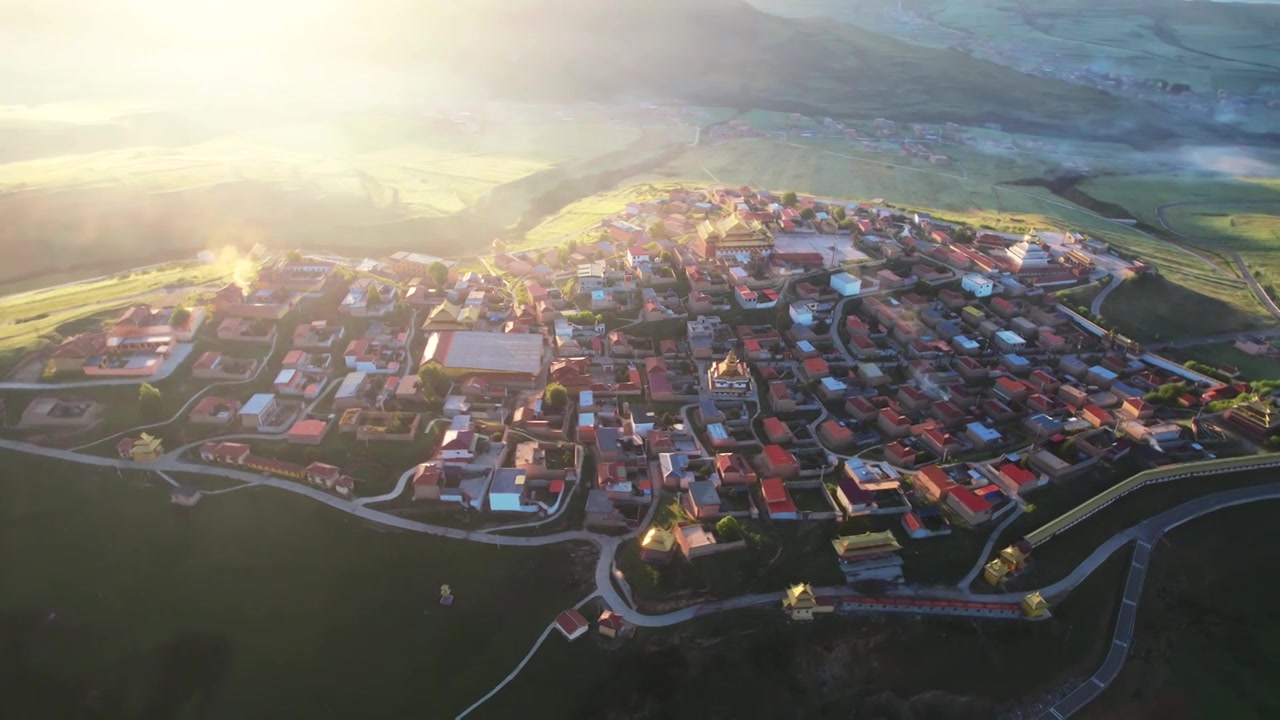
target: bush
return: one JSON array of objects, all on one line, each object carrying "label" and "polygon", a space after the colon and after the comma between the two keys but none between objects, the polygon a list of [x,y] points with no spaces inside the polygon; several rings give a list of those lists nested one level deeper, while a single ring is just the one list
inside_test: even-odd
[{"label": "bush", "polygon": [[721,542],[733,542],[743,538],[743,533],[740,525],[735,517],[730,516],[721,519],[715,526],[716,535]]},{"label": "bush", "polygon": [[568,399],[568,391],[563,385],[556,383],[551,383],[546,388],[544,392],[544,409],[548,412],[553,412],[562,410],[566,407]]}]

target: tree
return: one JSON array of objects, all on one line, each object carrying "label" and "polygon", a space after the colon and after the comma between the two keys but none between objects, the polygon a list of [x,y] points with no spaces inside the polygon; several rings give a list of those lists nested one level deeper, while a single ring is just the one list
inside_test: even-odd
[{"label": "tree", "polygon": [[428,266],[427,273],[433,284],[437,287],[442,287],[447,283],[449,273],[448,268],[441,262],[437,261]]},{"label": "tree", "polygon": [[670,265],[674,265],[675,260],[674,256],[672,252],[668,250],[663,250],[659,256],[659,260],[664,263]]},{"label": "tree", "polygon": [[715,526],[716,534],[719,540],[725,542],[733,542],[742,538],[743,536],[741,527],[736,518],[732,516],[727,516],[718,521]]},{"label": "tree", "polygon": [[303,255],[298,249],[294,249],[288,251],[285,256],[287,261],[295,263],[300,262],[304,259]]},{"label": "tree", "polygon": [[447,392],[450,382],[443,367],[437,362],[432,361],[423,365],[418,374],[420,382],[420,390],[424,398],[428,401],[434,401]]},{"label": "tree", "polygon": [[174,309],[170,317],[169,324],[173,327],[181,327],[185,325],[191,317],[191,311],[182,305],[178,305]]},{"label": "tree", "polygon": [[793,207],[798,204],[798,199],[796,193],[792,191],[787,191],[782,196],[782,205],[789,207]]},{"label": "tree", "polygon": [[596,315],[588,310],[567,315],[565,319],[574,324],[584,326],[594,326],[597,320]]},{"label": "tree", "polygon": [[667,230],[665,225],[660,221],[655,220],[648,227],[648,235],[655,239],[662,239],[667,237]]},{"label": "tree", "polygon": [[847,213],[846,208],[842,205],[835,205],[831,213],[836,222],[843,222],[847,217]]},{"label": "tree", "polygon": [[160,410],[163,400],[162,394],[159,389],[148,383],[143,383],[139,388],[139,392],[138,397],[141,411],[146,415],[151,416],[155,416]]},{"label": "tree", "polygon": [[550,412],[563,410],[567,406],[568,398],[568,391],[564,386],[558,383],[551,383],[546,388],[544,392],[544,409]]},{"label": "tree", "polygon": [[375,306],[383,304],[384,298],[377,284],[373,283],[369,287],[366,297],[367,304]]},{"label": "tree", "polygon": [[803,220],[810,221],[814,219],[816,215],[816,211],[811,207],[809,208],[805,208],[800,211],[800,216]]}]

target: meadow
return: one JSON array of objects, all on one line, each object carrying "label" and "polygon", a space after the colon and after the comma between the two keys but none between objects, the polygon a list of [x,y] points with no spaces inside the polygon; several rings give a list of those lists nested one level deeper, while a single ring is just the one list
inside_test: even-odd
[{"label": "meadow", "polygon": [[[63,717],[83,714],[85,704],[96,703],[104,717],[200,717],[217,715],[244,718],[315,717],[452,717],[497,683],[513,667],[554,615],[589,592],[576,578],[571,547],[516,548],[481,546],[373,527],[307,499],[272,490],[247,489],[205,498],[192,510],[171,506],[168,485],[161,481],[40,461],[6,453],[0,477],[0,667],[11,682],[0,684],[0,703],[19,717]],[[458,600],[447,610],[436,603],[440,585],[449,584]],[[562,695],[564,688],[543,687],[541,694]]]}]

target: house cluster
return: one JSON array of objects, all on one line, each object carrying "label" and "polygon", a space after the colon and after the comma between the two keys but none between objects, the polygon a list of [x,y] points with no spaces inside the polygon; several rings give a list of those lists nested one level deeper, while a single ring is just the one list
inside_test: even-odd
[{"label": "house cluster", "polygon": [[172,306],[157,308],[142,304],[130,307],[105,330],[79,334],[65,339],[52,351],[49,366],[55,374],[81,374],[91,377],[144,377],[156,374],[180,343],[190,343],[204,322],[206,314],[204,307],[187,308]]},{"label": "house cluster", "polygon": [[321,462],[313,462],[305,466],[276,459],[253,454],[249,444],[235,442],[208,442],[199,448],[199,458],[205,462],[221,464],[266,475],[304,482],[333,492],[342,497],[350,497],[354,494],[355,479],[343,473],[339,467]]}]

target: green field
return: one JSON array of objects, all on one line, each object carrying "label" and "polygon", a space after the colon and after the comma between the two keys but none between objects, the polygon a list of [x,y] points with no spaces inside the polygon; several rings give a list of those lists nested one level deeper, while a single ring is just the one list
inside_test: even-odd
[{"label": "green field", "polygon": [[1256,380],[1280,379],[1280,362],[1263,357],[1250,355],[1236,348],[1230,343],[1210,345],[1201,345],[1179,351],[1179,356],[1216,366],[1223,365],[1231,365],[1240,369],[1243,377],[1251,381]]},{"label": "green field", "polygon": [[[170,506],[166,483],[4,454],[7,472],[0,481],[0,665],[8,681],[0,684],[0,703],[11,717],[81,717],[88,702],[103,705],[102,717],[360,717],[365,718],[452,717],[501,680],[556,613],[588,594],[587,586],[575,581],[568,546],[529,549],[481,546],[373,527],[307,499],[272,490],[247,489],[205,498],[191,511]],[[458,602],[447,610],[435,604],[439,586],[450,583]],[[525,698],[567,695],[563,686],[547,686]]]}]

